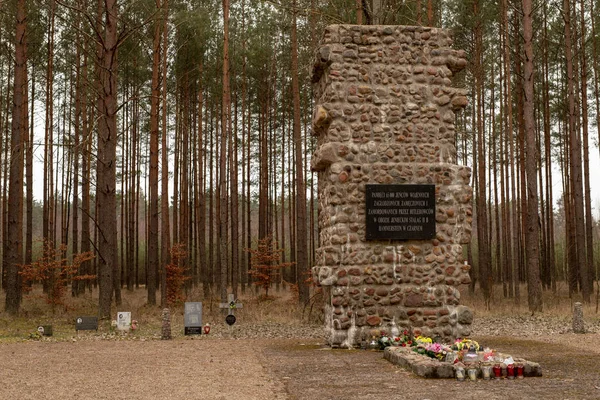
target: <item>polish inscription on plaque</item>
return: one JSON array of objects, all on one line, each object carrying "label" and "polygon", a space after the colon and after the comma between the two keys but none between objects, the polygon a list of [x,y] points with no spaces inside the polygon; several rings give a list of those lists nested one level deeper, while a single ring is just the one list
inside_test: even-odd
[{"label": "polish inscription on plaque", "polygon": [[435,185],[403,184],[405,185],[366,185],[366,240],[373,240],[425,240],[434,238],[436,234],[435,215]]}]

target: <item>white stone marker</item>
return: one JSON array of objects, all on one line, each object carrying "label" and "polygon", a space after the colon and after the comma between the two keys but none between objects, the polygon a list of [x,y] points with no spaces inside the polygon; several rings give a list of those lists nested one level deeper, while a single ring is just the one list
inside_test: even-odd
[{"label": "white stone marker", "polygon": [[125,331],[127,332],[130,330],[131,326],[131,312],[118,312],[117,315],[117,330],[121,331]]}]

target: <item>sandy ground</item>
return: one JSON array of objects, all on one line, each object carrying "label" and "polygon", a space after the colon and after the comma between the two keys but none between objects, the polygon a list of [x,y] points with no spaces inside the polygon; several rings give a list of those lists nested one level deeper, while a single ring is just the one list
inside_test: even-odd
[{"label": "sandy ground", "polygon": [[235,340],[219,338],[204,338],[200,340],[181,338],[171,341],[149,340],[131,340],[123,341],[95,340],[71,342],[32,342],[0,344],[0,399],[289,399],[369,399],[378,398],[403,399],[600,399],[600,334],[575,335],[571,333],[524,338],[505,336],[488,336],[474,337],[482,343],[541,363],[544,373],[543,378],[527,378],[519,381],[459,382],[452,380],[425,380],[385,361],[381,352],[354,350],[331,350],[323,347],[319,339],[289,339]]},{"label": "sandy ground", "polygon": [[9,344],[0,344],[0,399],[223,399],[286,399],[281,383],[271,377],[261,361],[261,346],[237,341],[215,340],[207,341],[199,340],[153,341],[89,341],[67,342],[36,342]]}]

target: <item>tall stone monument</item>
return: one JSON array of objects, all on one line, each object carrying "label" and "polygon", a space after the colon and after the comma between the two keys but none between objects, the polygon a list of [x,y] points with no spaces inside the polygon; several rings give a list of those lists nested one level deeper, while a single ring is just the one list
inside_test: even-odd
[{"label": "tall stone monument", "polygon": [[326,328],[330,333],[329,342],[332,347],[355,347],[374,328],[388,331],[395,325],[401,330],[412,326],[413,333],[449,339],[469,335],[473,314],[468,308],[459,305],[458,285],[470,283],[469,266],[464,262],[462,245],[470,241],[472,216],[471,168],[456,165],[454,113],[467,105],[465,90],[452,87],[451,76],[466,66],[465,52],[451,49],[452,40],[448,31],[429,27],[334,25],[327,28],[316,54],[313,75],[315,102],[312,131],[319,138],[311,166],[318,174],[320,244],[313,273],[315,280],[324,288]]}]

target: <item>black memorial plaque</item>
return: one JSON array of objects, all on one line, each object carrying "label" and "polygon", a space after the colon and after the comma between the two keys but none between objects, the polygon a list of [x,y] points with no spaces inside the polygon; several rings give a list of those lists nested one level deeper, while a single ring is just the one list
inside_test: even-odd
[{"label": "black memorial plaque", "polygon": [[81,316],[76,318],[76,331],[85,330],[98,330],[98,319],[97,317],[87,316]]},{"label": "black memorial plaque", "polygon": [[401,184],[397,185],[366,185],[366,240],[425,240],[434,238],[436,234],[436,226],[435,185]]},{"label": "black memorial plaque", "polygon": [[236,323],[236,317],[234,315],[230,314],[228,315],[227,315],[225,320],[228,325],[231,326]]}]

